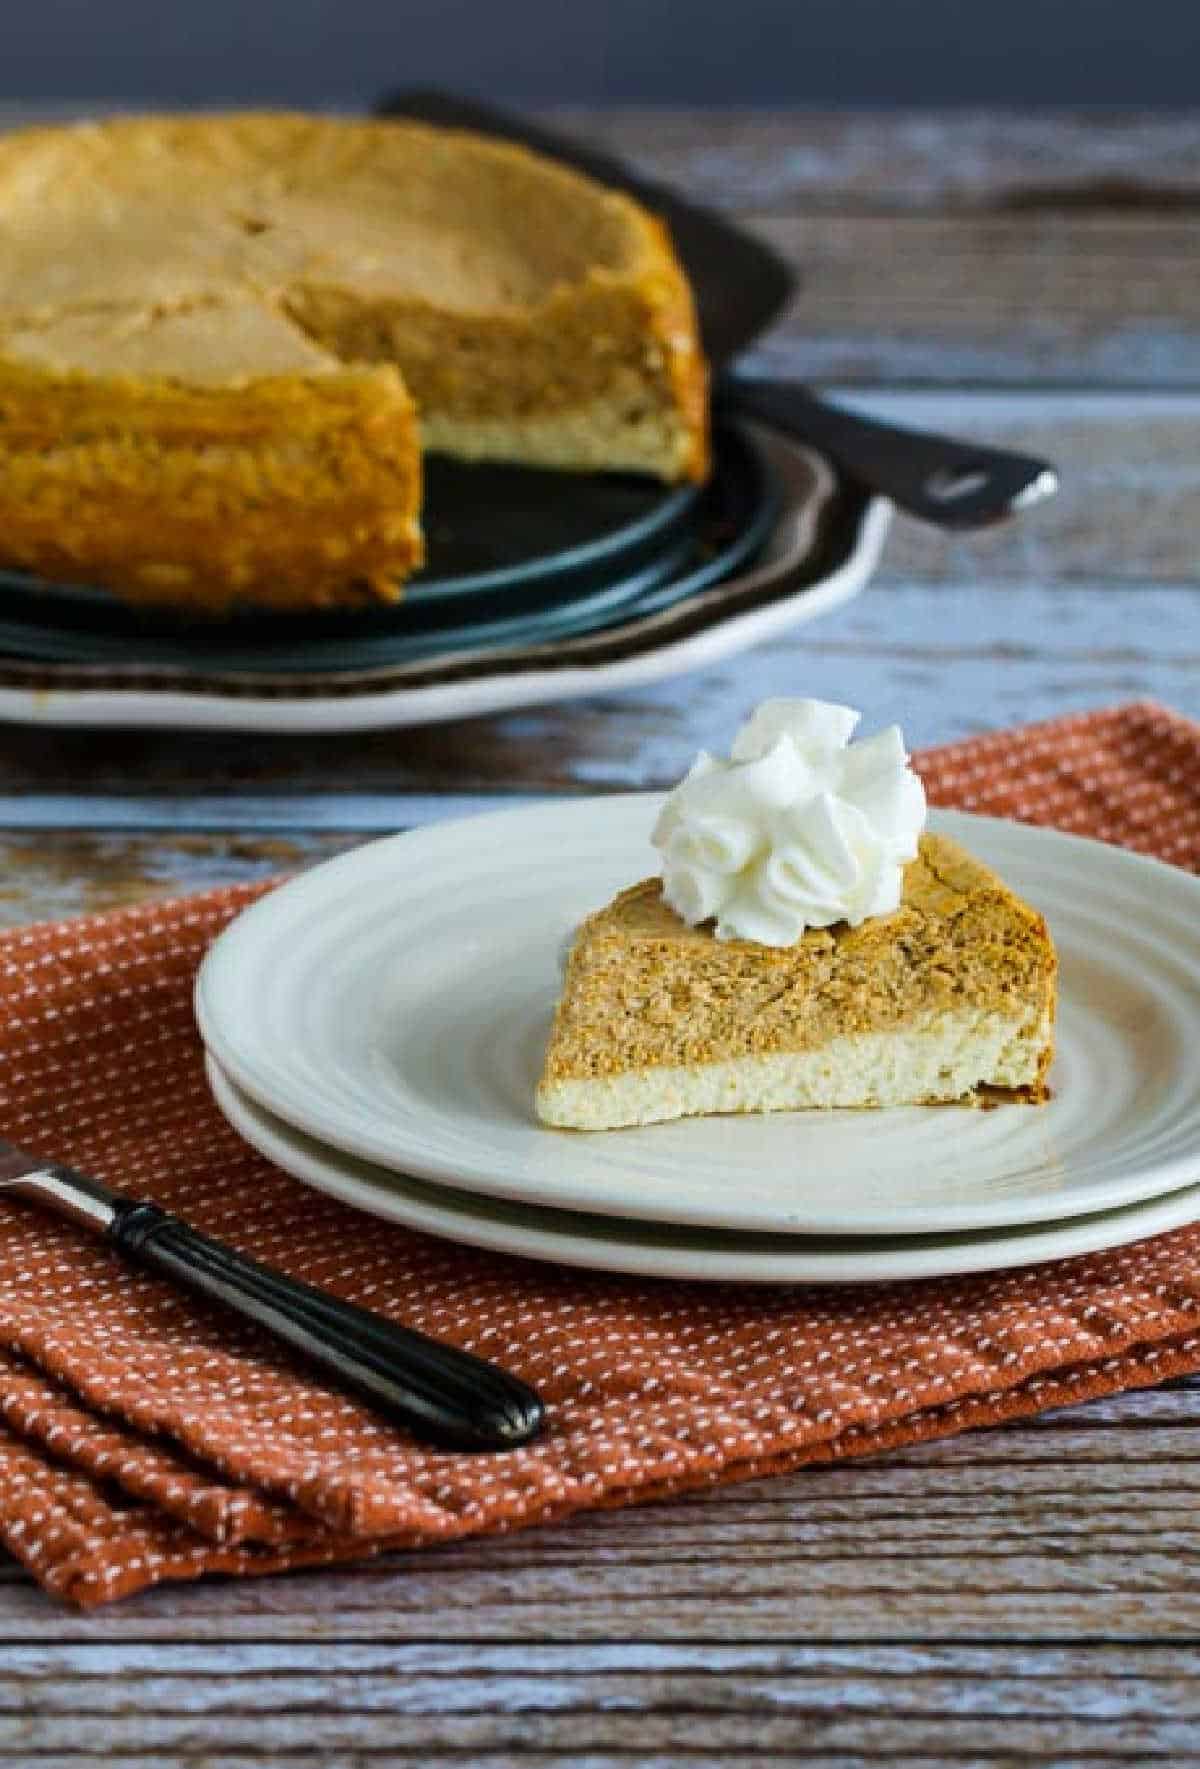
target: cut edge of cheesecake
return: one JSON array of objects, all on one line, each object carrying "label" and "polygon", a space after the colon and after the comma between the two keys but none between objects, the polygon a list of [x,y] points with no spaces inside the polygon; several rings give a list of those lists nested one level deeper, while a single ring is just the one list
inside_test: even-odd
[{"label": "cut edge of cheesecake", "polygon": [[1044,919],[949,837],[926,834],[906,875],[901,907],[852,929],[809,930],[793,948],[773,948],[746,941],[717,941],[709,925],[690,929],[662,901],[660,879],[644,880],[584,922],[573,946],[536,1096],[537,1116],[556,1128],[605,1129],[647,1124],[690,1115],[1044,1100],[1053,1052],[1057,962]]},{"label": "cut edge of cheesecake", "polygon": [[[0,515],[8,564],[46,578],[87,581],[119,591],[124,601],[217,616],[240,599],[279,611],[344,606],[393,597],[424,555],[420,521],[422,459],[416,410],[396,371],[383,367],[346,367],[323,356],[287,323],[250,305],[209,304],[123,322],[116,337],[112,315],[78,314],[14,331],[0,341],[0,432],[4,438]],[[187,380],[168,372],[180,360],[195,365]],[[124,359],[138,372],[118,373]],[[273,372],[254,375],[256,362]]]}]

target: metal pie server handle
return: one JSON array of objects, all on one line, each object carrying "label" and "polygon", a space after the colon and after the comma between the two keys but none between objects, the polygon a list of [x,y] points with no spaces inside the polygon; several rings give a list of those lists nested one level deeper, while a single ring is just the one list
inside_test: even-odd
[{"label": "metal pie server handle", "polygon": [[756,418],[823,451],[849,476],[871,491],[882,494],[908,514],[941,527],[966,530],[990,525],[1052,496],[1059,486],[1056,472],[1046,461],[930,433],[906,430],[828,403],[800,384],[730,374],[718,385],[723,408],[732,414]]},{"label": "metal pie server handle", "polygon": [[229,1308],[288,1344],[381,1412],[425,1440],[447,1447],[477,1450],[510,1450],[534,1438],[545,1417],[540,1399],[527,1384],[489,1362],[335,1298],[246,1257],[196,1231],[156,1205],[123,1199],[89,1176],[61,1166],[41,1164],[0,1143],[0,1196],[19,1196],[100,1235],[129,1260]]}]

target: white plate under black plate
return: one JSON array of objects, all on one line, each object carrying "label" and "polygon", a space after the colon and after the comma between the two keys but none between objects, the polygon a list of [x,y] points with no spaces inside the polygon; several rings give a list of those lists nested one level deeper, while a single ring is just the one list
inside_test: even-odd
[{"label": "white plate under black plate", "polygon": [[1200,1186],[1124,1208],[1031,1227],[958,1234],[883,1238],[738,1234],[531,1206],[457,1191],[390,1172],[322,1145],[268,1113],[237,1088],[209,1055],[206,1071],[215,1102],[235,1130],[270,1161],[315,1189],[393,1223],[486,1250],[608,1272],[674,1280],[780,1284],[854,1284],[940,1277],[1032,1265],[1128,1244],[1200,1220]]},{"label": "white plate under black plate", "polygon": [[537,1123],[531,1103],[558,986],[561,938],[588,912],[654,867],[649,835],[661,798],[633,795],[542,805],[423,829],[362,847],[291,882],[247,910],[217,941],[198,976],[197,1013],[204,1041],[234,1082],[259,1105],[322,1143],[399,1172],[477,1194],[653,1221],[745,1232],[898,1235],[990,1230],[1117,1208],[1200,1181],[1200,879],[1113,847],[1017,824],[940,811],[931,824],[960,839],[1046,914],[1061,957],[1059,1044],[1049,1105],[977,1111],[953,1107],[707,1118],[588,1135],[551,1131]]}]

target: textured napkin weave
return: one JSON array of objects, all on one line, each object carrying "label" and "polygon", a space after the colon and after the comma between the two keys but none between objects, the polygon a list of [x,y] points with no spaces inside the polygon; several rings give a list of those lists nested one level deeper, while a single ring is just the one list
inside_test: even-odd
[{"label": "textured napkin weave", "polygon": [[[239,889],[0,935],[0,1126],[7,1137],[180,1211],[202,1229],[345,1297],[506,1363],[539,1387],[550,1408],[546,1437],[524,1450],[479,1457],[425,1449],[310,1376],[267,1339],[153,1278],[133,1273],[102,1247],[22,1206],[0,1202],[0,1538],[50,1590],[85,1605],[204,1571],[260,1572],[447,1540],[896,1446],[1200,1369],[1200,1227],[1110,1252],[1011,1273],[855,1288],[717,1286],[615,1277],[487,1254],[379,1223],[299,1185],[244,1146],[209,1101],[190,1009],[191,979],[207,943],[257,891]],[[1155,706],[1138,705],[970,741],[920,759],[933,801],[1094,834],[1200,871],[1200,728]]]}]

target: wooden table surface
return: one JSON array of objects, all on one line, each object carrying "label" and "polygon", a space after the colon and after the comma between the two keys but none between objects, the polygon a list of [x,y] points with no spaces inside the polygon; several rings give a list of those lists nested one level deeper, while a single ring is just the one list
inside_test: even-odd
[{"label": "wooden table surface", "polygon": [[[813,693],[862,705],[924,744],[1072,709],[1152,695],[1200,718],[1200,116],[571,113],[571,123],[697,196],[733,210],[794,256],[805,282],[794,310],[757,352],[759,364],[817,379],[887,416],[1030,446],[1061,463],[1061,497],[1014,527],[959,540],[897,522],[879,578],[860,600],[764,651],[650,690],[405,733],[313,739],[0,729],[0,921],[56,916],[292,867],[384,831],[504,794],[573,793],[668,783],[767,693]],[[1087,1766],[1200,1763],[1200,1384],[1187,1382],[919,1450],[334,1573],[161,1591],[87,1618],[63,1611],[12,1567],[0,1570],[0,1764],[62,1765],[439,1764],[612,1766],[747,1763]]]}]

